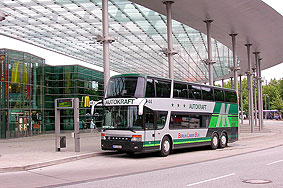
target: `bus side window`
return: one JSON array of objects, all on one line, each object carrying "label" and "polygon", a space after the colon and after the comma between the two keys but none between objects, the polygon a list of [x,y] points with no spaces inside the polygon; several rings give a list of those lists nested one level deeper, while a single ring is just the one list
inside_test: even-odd
[{"label": "bus side window", "polygon": [[165,81],[163,81],[155,80],[156,90],[156,97],[166,98],[170,98],[171,88],[171,82]]},{"label": "bus side window", "polygon": [[188,85],[189,97],[189,99],[201,99],[201,88],[198,86],[192,85]]},{"label": "bus side window", "polygon": [[155,97],[154,81],[153,79],[147,79],[146,92],[146,97]]},{"label": "bus side window", "polygon": [[215,101],[224,102],[224,91],[219,89],[214,89],[215,99]]},{"label": "bus side window", "polygon": [[204,100],[213,101],[214,97],[213,96],[213,89],[208,87],[201,87],[202,91],[202,99]]},{"label": "bus side window", "polygon": [[154,128],[154,112],[151,110],[147,108],[145,108],[145,114],[144,112],[145,116],[145,129],[148,130],[153,130]]},{"label": "bus side window", "polygon": [[167,116],[167,112],[159,112],[155,113],[157,114],[157,119],[156,117],[157,121],[157,129],[163,129],[166,123]]},{"label": "bus side window", "polygon": [[186,98],[188,97],[187,90],[187,85],[185,84],[178,83],[174,83],[173,97],[176,98]]},{"label": "bus side window", "polygon": [[201,118],[201,122],[202,120],[200,127],[201,128],[208,128],[210,120],[209,116],[207,115],[202,115]]},{"label": "bus side window", "polygon": [[171,114],[169,129],[194,129],[203,128],[207,128],[209,123],[209,116],[207,115],[199,115],[187,113],[180,113],[176,112]]},{"label": "bus side window", "polygon": [[237,103],[237,97],[236,92],[230,91],[225,91],[225,102],[233,103]]}]

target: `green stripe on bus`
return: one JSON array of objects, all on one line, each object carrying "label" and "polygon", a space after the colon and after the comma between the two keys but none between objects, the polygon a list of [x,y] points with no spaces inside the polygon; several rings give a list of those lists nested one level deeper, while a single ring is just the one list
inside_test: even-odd
[{"label": "green stripe on bus", "polygon": [[158,141],[147,141],[143,142],[143,147],[157,146],[161,145],[160,144],[160,140]]},{"label": "green stripe on bus", "polygon": [[173,142],[175,144],[182,144],[189,143],[204,142],[211,141],[211,138],[209,137],[205,137],[201,138],[195,138],[181,139],[174,139]]}]

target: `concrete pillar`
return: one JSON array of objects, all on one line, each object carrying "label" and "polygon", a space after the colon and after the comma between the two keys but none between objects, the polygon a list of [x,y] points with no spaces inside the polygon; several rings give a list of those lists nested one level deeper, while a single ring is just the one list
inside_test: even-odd
[{"label": "concrete pillar", "polygon": [[251,48],[252,44],[247,44],[245,45],[247,48],[248,65],[247,78],[248,76],[248,87],[249,103],[249,120],[251,129],[251,133],[255,132],[254,131],[254,122],[253,124],[254,119],[253,102],[253,97],[252,80],[251,74],[252,72],[251,62],[250,51],[250,46]]},{"label": "concrete pillar", "polygon": [[242,82],[242,77],[240,74],[240,99],[241,113],[242,114],[241,117],[241,124],[243,124],[243,118],[244,120],[243,115],[243,97]]},{"label": "concrete pillar", "polygon": [[236,56],[236,38],[237,34],[230,34],[230,35],[232,38],[232,44],[233,60],[233,64],[234,68],[233,66],[234,78],[234,86],[237,93],[238,95],[238,68]]},{"label": "concrete pillar", "polygon": [[206,63],[209,67],[209,85],[213,85],[213,64],[216,62],[212,61],[212,55],[211,38],[211,22],[212,24],[213,20],[205,20],[204,22],[206,23],[207,31],[207,38],[208,54],[208,58],[206,62]]},{"label": "concrete pillar", "polygon": [[167,51],[168,61],[169,73],[169,77],[170,79],[174,79],[174,70],[173,59],[173,55],[177,53],[173,50],[172,33],[172,9],[171,5],[175,2],[172,0],[167,0],[162,2],[166,5],[167,19],[167,33],[168,47]]}]

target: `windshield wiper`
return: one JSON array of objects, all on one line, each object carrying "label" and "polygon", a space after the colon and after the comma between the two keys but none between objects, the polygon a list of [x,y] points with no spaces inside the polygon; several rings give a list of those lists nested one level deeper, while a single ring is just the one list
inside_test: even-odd
[{"label": "windshield wiper", "polygon": [[135,133],[137,132],[133,130],[135,129],[128,127],[129,128],[125,128],[133,132],[134,133]]}]

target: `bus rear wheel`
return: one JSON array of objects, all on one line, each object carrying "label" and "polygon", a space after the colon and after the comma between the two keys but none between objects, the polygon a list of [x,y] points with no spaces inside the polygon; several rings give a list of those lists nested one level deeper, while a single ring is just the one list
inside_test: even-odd
[{"label": "bus rear wheel", "polygon": [[220,148],[223,148],[227,146],[227,137],[225,133],[222,133],[220,138],[219,145]]},{"label": "bus rear wheel", "polygon": [[218,135],[215,133],[212,134],[211,143],[211,149],[214,150],[218,148],[219,142]]},{"label": "bus rear wheel", "polygon": [[171,143],[170,139],[166,136],[165,136],[162,141],[161,145],[161,149],[159,154],[161,157],[165,157],[168,156],[171,150]]}]

